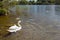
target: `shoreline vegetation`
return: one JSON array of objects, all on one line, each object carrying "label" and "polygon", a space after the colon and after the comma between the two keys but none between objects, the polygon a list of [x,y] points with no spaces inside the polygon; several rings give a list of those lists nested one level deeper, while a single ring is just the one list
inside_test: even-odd
[{"label": "shoreline vegetation", "polygon": [[7,16],[10,12],[9,8],[13,7],[19,3],[16,1],[9,2],[9,0],[0,0],[0,16]]},{"label": "shoreline vegetation", "polygon": [[[59,1],[51,0],[45,1],[47,0],[41,0],[33,1],[35,0],[31,1],[32,0],[28,1],[24,0],[19,1],[19,0],[18,1],[14,1],[14,0],[13,1],[9,0],[0,0],[0,15],[7,15],[9,12],[8,13],[9,9],[9,8],[14,7],[16,5],[54,5],[59,4]],[[8,3],[8,4],[7,5],[7,3]]]},{"label": "shoreline vegetation", "polygon": [[26,1],[19,1],[19,5],[54,5],[55,3],[55,1],[54,0],[50,1],[40,1],[42,0],[38,1],[34,2],[36,1],[28,1],[30,2]]}]

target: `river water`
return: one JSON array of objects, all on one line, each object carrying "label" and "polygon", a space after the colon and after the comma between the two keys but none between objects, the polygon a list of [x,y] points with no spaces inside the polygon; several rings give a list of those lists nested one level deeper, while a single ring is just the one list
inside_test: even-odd
[{"label": "river water", "polygon": [[[17,5],[17,6],[10,9],[11,11],[11,13],[7,16],[0,16],[0,25],[1,29],[0,27],[1,31],[0,29],[1,32],[0,33],[1,37],[0,35],[0,40],[60,40],[60,6],[58,5]],[[14,33],[10,35],[7,35],[5,38],[4,35],[6,35],[8,33],[6,29],[10,28],[8,27],[14,24],[17,24],[17,22],[16,18],[21,18],[19,19],[23,22],[21,22],[22,28],[23,29],[18,32]]]}]

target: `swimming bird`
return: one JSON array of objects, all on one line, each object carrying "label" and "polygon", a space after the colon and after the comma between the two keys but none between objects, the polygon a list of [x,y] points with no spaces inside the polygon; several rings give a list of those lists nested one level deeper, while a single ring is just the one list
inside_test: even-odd
[{"label": "swimming bird", "polygon": [[8,31],[11,32],[16,32],[21,30],[22,28],[21,24],[20,26],[21,21],[19,19],[18,23],[18,27],[15,23],[13,26],[9,27]]}]

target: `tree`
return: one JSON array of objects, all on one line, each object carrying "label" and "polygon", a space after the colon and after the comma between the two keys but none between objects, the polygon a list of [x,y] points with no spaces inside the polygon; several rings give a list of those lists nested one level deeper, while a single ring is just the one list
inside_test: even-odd
[{"label": "tree", "polygon": [[28,4],[29,3],[25,0],[22,0],[18,3],[22,5]]}]

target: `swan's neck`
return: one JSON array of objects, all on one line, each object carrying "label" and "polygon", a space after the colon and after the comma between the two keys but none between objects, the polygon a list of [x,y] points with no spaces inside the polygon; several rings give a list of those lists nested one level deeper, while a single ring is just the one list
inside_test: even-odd
[{"label": "swan's neck", "polygon": [[18,24],[19,28],[21,26],[19,21]]}]

